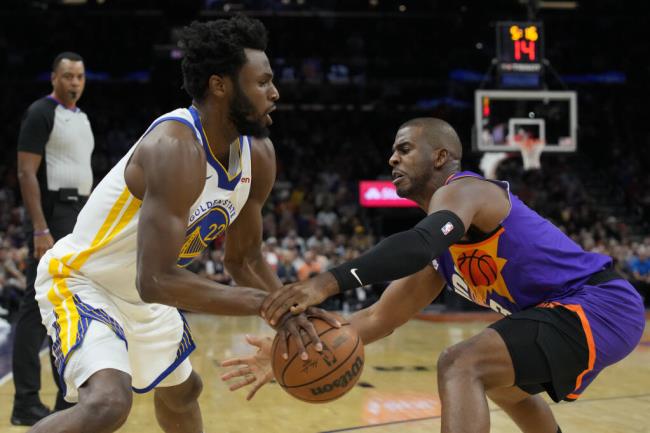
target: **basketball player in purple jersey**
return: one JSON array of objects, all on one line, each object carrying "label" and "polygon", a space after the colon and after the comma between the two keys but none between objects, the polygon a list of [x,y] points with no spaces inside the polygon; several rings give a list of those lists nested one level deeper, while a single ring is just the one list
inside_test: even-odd
[{"label": "basketball player in purple jersey", "polygon": [[[547,403],[537,394],[545,390],[554,401],[577,399],[602,369],[622,359],[634,349],[641,337],[645,323],[643,303],[635,289],[611,269],[611,257],[584,251],[556,227],[523,204],[510,190],[507,182],[490,181],[475,173],[460,171],[462,146],[452,126],[439,119],[419,118],[403,124],[397,133],[390,162],[394,183],[400,196],[414,200],[428,215],[412,229],[390,236],[360,257],[306,281],[287,286],[266,298],[261,313],[273,325],[290,310],[294,315],[334,294],[357,286],[393,280],[377,303],[351,316],[350,321],[366,344],[388,335],[435,299],[446,285],[465,298],[499,312],[505,317],[475,336],[445,350],[438,361],[438,384],[442,407],[442,433],[489,432],[490,421],[486,395],[500,406],[525,433],[555,433],[561,431]],[[256,356],[239,361],[246,372],[253,370],[258,377],[266,374],[267,341],[257,340],[261,349]],[[235,369],[226,375],[226,379],[242,375]]]}]

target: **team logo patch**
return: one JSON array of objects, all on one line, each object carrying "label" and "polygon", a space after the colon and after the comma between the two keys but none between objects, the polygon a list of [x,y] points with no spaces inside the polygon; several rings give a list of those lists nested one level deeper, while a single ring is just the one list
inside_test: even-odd
[{"label": "team logo patch", "polygon": [[454,228],[454,226],[451,222],[447,222],[441,229],[441,231],[445,236],[449,234]]},{"label": "team logo patch", "polygon": [[181,248],[177,262],[178,266],[184,267],[190,264],[192,260],[201,254],[208,244],[224,233],[230,223],[231,219],[228,209],[220,204],[210,203],[209,210],[193,221],[186,231],[185,241]]},{"label": "team logo patch", "polygon": [[501,228],[496,234],[481,243],[480,248],[476,248],[477,245],[453,245],[448,248],[454,263],[454,273],[452,277],[454,290],[463,296],[478,304],[494,308],[498,304],[498,311],[502,313],[509,310],[504,302],[516,303],[503,276],[502,272],[508,260],[499,256],[499,240],[505,229]]}]

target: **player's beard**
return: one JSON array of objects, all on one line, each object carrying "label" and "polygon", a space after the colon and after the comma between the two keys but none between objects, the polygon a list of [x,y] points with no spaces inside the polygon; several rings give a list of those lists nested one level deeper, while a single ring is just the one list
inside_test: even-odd
[{"label": "player's beard", "polygon": [[253,105],[240,87],[239,83],[235,81],[235,92],[230,105],[230,111],[229,115],[231,120],[241,135],[247,135],[259,138],[269,137],[270,131],[263,123],[263,116],[254,121],[249,118],[255,118],[256,114]]},{"label": "player's beard", "polygon": [[425,191],[433,173],[425,170],[411,174],[405,174],[407,186],[396,187],[397,196],[404,198],[413,199]]}]

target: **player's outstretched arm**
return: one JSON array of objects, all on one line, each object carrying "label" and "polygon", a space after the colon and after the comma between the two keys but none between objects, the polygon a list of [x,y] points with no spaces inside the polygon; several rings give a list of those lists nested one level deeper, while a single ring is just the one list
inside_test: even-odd
[{"label": "player's outstretched arm", "polygon": [[277,289],[282,285],[276,274],[267,263],[261,252],[262,234],[262,209],[275,183],[276,169],[275,153],[272,142],[268,139],[263,140],[253,140],[251,148],[251,172],[252,182],[248,199],[240,214],[226,232],[226,241],[224,262],[225,266],[237,284],[261,289],[271,292]]},{"label": "player's outstretched arm", "polygon": [[349,320],[351,325],[358,333],[365,345],[389,335],[397,328],[401,326],[409,320],[438,297],[445,285],[443,278],[430,265],[415,274],[395,281],[390,284],[376,303],[353,314]]},{"label": "player's outstretched arm", "polygon": [[286,286],[270,295],[263,303],[261,314],[273,326],[288,310],[297,315],[310,305],[315,305],[331,295],[360,286],[387,281],[393,281],[413,274],[421,270],[455,243],[461,240],[470,225],[476,225],[479,229],[488,232],[495,228],[507,215],[509,204],[505,194],[501,188],[483,181],[474,179],[462,179],[437,190],[430,201],[429,214],[412,229],[391,235],[356,259],[342,264],[312,279]]},{"label": "player's outstretched arm", "polygon": [[178,255],[184,242],[189,210],[202,191],[205,181],[205,155],[190,129],[177,122],[165,122],[152,131],[138,147],[125,172],[127,183],[132,192],[142,200],[138,225],[137,288],[144,302],[159,303],[197,312],[228,315],[257,315],[266,292],[257,289],[225,286],[201,277],[177,266]]},{"label": "player's outstretched arm", "polygon": [[319,303],[327,297],[339,292],[353,289],[359,286],[400,279],[416,273],[425,268],[451,245],[461,239],[465,232],[465,227],[460,217],[447,209],[429,214],[412,229],[392,235],[388,237],[359,257],[336,267],[312,279],[287,286],[272,294],[264,301],[261,314],[273,326],[278,319],[289,310],[295,314],[302,312],[306,307]]}]

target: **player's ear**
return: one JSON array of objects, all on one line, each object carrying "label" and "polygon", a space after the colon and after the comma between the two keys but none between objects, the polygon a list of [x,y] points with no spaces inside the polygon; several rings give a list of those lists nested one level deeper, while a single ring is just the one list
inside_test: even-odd
[{"label": "player's ear", "polygon": [[444,148],[438,148],[433,151],[433,163],[435,168],[439,168],[443,166],[447,161],[449,158],[449,152]]},{"label": "player's ear", "polygon": [[216,74],[210,76],[208,83],[208,92],[218,98],[223,98],[226,96],[229,83],[227,82],[228,78]]}]

